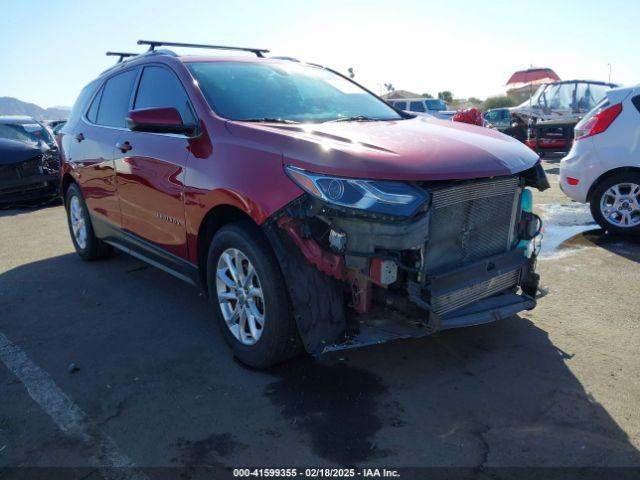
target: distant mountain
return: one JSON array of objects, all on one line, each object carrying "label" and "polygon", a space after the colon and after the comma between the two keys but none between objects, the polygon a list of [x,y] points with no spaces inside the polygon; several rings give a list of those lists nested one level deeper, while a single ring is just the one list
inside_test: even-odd
[{"label": "distant mountain", "polygon": [[71,108],[65,107],[54,107],[45,109],[33,103],[28,103],[12,97],[0,97],[0,115],[26,115],[31,116],[38,120],[56,120],[67,119]]}]

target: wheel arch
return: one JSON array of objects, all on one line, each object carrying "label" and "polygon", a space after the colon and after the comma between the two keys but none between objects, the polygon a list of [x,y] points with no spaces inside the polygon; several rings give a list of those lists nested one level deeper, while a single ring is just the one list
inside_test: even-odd
[{"label": "wheel arch", "polygon": [[71,184],[77,184],[77,183],[74,177],[69,173],[65,173],[62,179],[61,184],[61,195],[63,199],[67,196],[66,195],[67,191]]},{"label": "wheel arch", "polygon": [[593,182],[588,191],[586,199],[588,203],[592,200],[592,196],[594,192],[602,182],[611,177],[620,173],[631,172],[640,173],[640,167],[630,166],[626,166],[622,167],[619,167],[609,170],[601,175]]},{"label": "wheel arch", "polygon": [[247,221],[253,224],[257,227],[259,226],[249,214],[236,206],[228,204],[219,204],[209,210],[203,219],[198,230],[197,243],[197,258],[200,281],[204,291],[207,291],[206,267],[209,247],[215,234],[219,229],[228,224],[240,221]]}]

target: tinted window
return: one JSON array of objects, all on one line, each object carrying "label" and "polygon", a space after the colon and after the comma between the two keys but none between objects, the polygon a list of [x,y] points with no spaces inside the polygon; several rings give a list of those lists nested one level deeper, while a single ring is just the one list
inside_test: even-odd
[{"label": "tinted window", "polygon": [[233,62],[210,62],[206,63],[189,63],[188,67],[196,78],[209,104],[221,116],[229,119],[242,120],[276,119],[280,121],[311,122],[319,122],[336,120],[341,118],[366,117],[375,120],[397,120],[402,118],[387,104],[352,82],[323,68],[291,62],[273,63]]},{"label": "tinted window", "polygon": [[408,107],[407,106],[406,102],[394,102],[394,106],[399,109],[404,110]]},{"label": "tinted window", "polygon": [[427,99],[429,100],[425,100],[428,110],[435,111],[443,111],[447,109],[447,105],[446,104],[443,100],[437,99]]},{"label": "tinted window", "polygon": [[425,107],[423,102],[421,101],[412,101],[414,102],[410,102],[410,110],[416,112],[425,112]]},{"label": "tinted window", "polygon": [[95,96],[87,113],[87,118],[90,122],[95,123],[97,122],[97,117],[98,109],[102,95],[103,89],[101,89]]},{"label": "tinted window", "polygon": [[484,117],[486,121],[493,124],[497,122],[498,120],[498,111],[493,110],[495,111],[489,111],[484,113]]},{"label": "tinted window", "polygon": [[161,67],[152,66],[144,68],[135,103],[135,109],[158,107],[174,107],[179,111],[185,124],[194,124],[195,120],[185,90],[175,74],[166,69]]},{"label": "tinted window", "polygon": [[130,70],[110,78],[104,85],[96,123],[103,125],[117,127],[125,127],[125,118],[128,112],[131,92],[137,74],[137,70]]}]

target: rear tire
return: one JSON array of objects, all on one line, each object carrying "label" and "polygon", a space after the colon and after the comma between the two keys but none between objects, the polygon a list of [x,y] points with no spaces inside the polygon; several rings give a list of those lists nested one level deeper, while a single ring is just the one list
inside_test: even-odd
[{"label": "rear tire", "polygon": [[80,189],[76,184],[72,184],[68,189],[65,196],[65,204],[69,229],[74,246],[76,251],[81,258],[86,261],[91,261],[101,259],[110,255],[112,251],[112,247],[97,238],[95,235],[88,210]]},{"label": "rear tire", "polygon": [[640,235],[640,172],[622,172],[605,179],[598,184],[591,195],[590,202],[591,213],[596,221],[602,228],[610,233],[622,235]]},{"label": "rear tire", "polygon": [[213,305],[214,313],[225,339],[232,349],[235,357],[242,363],[255,368],[267,368],[293,357],[301,352],[301,343],[295,322],[292,316],[284,278],[270,245],[259,228],[247,221],[225,225],[215,234],[209,249],[207,264],[207,281],[209,297]]}]

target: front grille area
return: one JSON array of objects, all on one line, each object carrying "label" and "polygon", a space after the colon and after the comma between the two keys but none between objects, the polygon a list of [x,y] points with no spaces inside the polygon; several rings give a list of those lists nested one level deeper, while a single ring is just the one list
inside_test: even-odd
[{"label": "front grille area", "polygon": [[425,250],[424,266],[426,275],[442,273],[509,250],[513,245],[517,209],[520,193],[519,180],[516,176],[476,181],[432,190],[430,234]]},{"label": "front grille area", "polygon": [[437,296],[432,297],[432,306],[436,314],[443,315],[505,290],[518,284],[520,272],[520,269],[502,274],[489,279],[483,282]]}]

